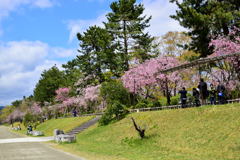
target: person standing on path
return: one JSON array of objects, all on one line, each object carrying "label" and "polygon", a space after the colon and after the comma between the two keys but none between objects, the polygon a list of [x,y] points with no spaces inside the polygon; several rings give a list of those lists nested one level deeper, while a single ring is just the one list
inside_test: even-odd
[{"label": "person standing on path", "polygon": [[211,105],[215,105],[216,103],[216,94],[217,92],[214,86],[213,85],[212,83],[210,86],[209,97],[210,95],[210,103]]},{"label": "person standing on path", "polygon": [[200,91],[201,105],[206,105],[206,103],[207,105],[206,100],[208,96],[207,83],[203,81],[205,80],[202,78],[201,77],[198,87]]},{"label": "person standing on path", "polygon": [[218,100],[218,104],[224,104],[225,100],[225,86],[219,82],[218,86],[217,87]]},{"label": "person standing on path", "polygon": [[194,105],[198,107],[199,105],[200,107],[200,102],[199,97],[200,95],[197,89],[195,88],[193,88],[192,93],[193,98],[194,102]]},{"label": "person standing on path", "polygon": [[186,108],[187,98],[187,92],[184,86],[182,89],[182,90],[179,91],[181,102],[181,106],[182,108]]}]

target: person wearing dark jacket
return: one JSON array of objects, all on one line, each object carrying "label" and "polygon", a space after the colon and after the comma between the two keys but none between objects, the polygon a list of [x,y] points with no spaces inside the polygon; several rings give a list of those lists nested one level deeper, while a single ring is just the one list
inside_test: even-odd
[{"label": "person wearing dark jacket", "polygon": [[213,83],[212,85],[211,83],[209,92],[210,100],[211,105],[216,104],[216,94],[217,92],[214,86],[213,87]]},{"label": "person wearing dark jacket", "polygon": [[219,82],[218,86],[217,87],[218,101],[219,104],[224,104],[225,100],[225,86],[223,85]]},{"label": "person wearing dark jacket", "polygon": [[187,92],[184,86],[182,89],[182,90],[179,91],[181,103],[181,107],[184,108],[186,108],[187,96]]},{"label": "person wearing dark jacket", "polygon": [[199,101],[200,94],[196,88],[193,88],[192,92],[193,100],[195,106],[200,106],[200,99]]},{"label": "person wearing dark jacket", "polygon": [[207,83],[205,82],[204,81],[201,77],[198,87],[200,91],[201,104],[204,105],[206,105],[206,100],[208,96]]}]

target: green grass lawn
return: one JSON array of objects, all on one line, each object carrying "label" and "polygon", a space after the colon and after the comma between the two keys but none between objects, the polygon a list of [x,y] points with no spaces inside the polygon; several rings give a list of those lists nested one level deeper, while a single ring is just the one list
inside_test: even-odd
[{"label": "green grass lawn", "polygon": [[[94,117],[92,116],[87,116],[85,117],[73,117],[69,118],[53,119],[46,121],[37,126],[36,130],[45,132],[44,133],[44,136],[52,136],[53,134],[54,129],[59,129],[64,131],[65,132],[69,131],[78,126],[88,121]],[[24,127],[22,123],[21,126],[22,130],[20,131],[16,131],[14,132],[18,132],[22,134],[26,134],[27,131],[25,127]],[[19,124],[15,123],[14,126],[16,126]]]},{"label": "green grass lawn", "polygon": [[[99,127],[96,125],[77,135],[77,142],[72,144],[64,144],[58,145],[58,147],[85,157],[90,160],[115,160],[119,159],[124,160],[240,160],[240,104],[230,104],[232,105],[218,106],[212,106],[174,110],[167,110],[152,112],[136,113],[128,115],[126,118],[118,122],[105,126]],[[141,140],[137,134],[129,117],[134,117],[137,123],[147,127],[146,138]]]}]

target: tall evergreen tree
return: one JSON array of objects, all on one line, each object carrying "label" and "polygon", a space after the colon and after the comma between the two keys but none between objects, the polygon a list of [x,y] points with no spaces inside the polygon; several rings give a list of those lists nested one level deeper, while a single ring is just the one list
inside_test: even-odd
[{"label": "tall evergreen tree", "polygon": [[144,33],[142,34],[137,36],[136,39],[136,43],[134,47],[133,46],[133,51],[132,58],[136,59],[140,62],[138,63],[143,63],[144,61],[153,57],[156,57],[156,54],[153,54],[153,50],[155,46],[156,47],[153,42],[154,41],[154,37],[150,36],[148,33]]},{"label": "tall evergreen tree", "polygon": [[183,0],[181,3],[177,0],[169,0],[173,3],[176,3],[179,8],[176,13],[176,15],[170,16],[175,19],[184,27],[189,29],[188,35],[192,37],[192,41],[189,48],[201,54],[201,58],[211,54],[213,50],[209,48],[209,44],[211,39],[220,35],[228,35],[230,29],[234,26],[240,26],[240,0]]},{"label": "tall evergreen tree", "polygon": [[77,64],[84,76],[94,76],[92,77],[100,83],[104,81],[104,78],[103,73],[107,71],[111,71],[113,73],[117,74],[118,69],[117,60],[117,55],[115,55],[114,50],[115,48],[113,43],[113,36],[106,31],[108,30],[95,26],[91,26],[87,31],[82,34],[78,33],[77,35],[78,39],[80,42],[80,51],[79,49],[80,54],[75,60],[76,66]]},{"label": "tall evergreen tree", "polygon": [[64,73],[61,71],[55,66],[54,66],[48,70],[43,71],[43,72],[40,79],[36,85],[35,89],[34,90],[34,99],[37,101],[42,103],[46,101],[47,102],[52,102],[56,94],[55,91],[59,88],[65,86],[66,82],[64,77]]},{"label": "tall evergreen tree", "polygon": [[[120,53],[121,60],[122,62],[123,70],[128,70],[129,68],[130,53],[134,50],[133,46],[138,45],[137,43],[146,50],[151,43],[151,38],[148,34],[144,33],[144,29],[148,27],[149,27],[149,22],[151,18],[144,15],[143,14],[144,8],[142,4],[136,4],[136,0],[120,0],[113,2],[110,6],[112,12],[108,13],[107,16],[108,22],[105,23],[106,28],[109,32],[113,34],[117,45],[119,45],[117,49],[118,49],[118,53]],[[146,39],[147,37],[147,40],[144,45],[143,43],[143,36]]]},{"label": "tall evergreen tree", "polygon": [[63,64],[62,67],[64,68],[64,72],[67,85],[67,86],[71,86],[71,88],[73,88],[75,83],[79,80],[79,76],[80,78],[82,74],[80,69],[77,65],[77,63],[76,59],[74,59],[72,60],[67,62],[67,64]]}]

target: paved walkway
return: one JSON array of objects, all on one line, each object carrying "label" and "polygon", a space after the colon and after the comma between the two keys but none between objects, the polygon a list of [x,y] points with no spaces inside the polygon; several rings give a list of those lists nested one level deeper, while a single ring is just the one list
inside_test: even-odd
[{"label": "paved walkway", "polygon": [[54,140],[54,138],[52,137],[38,137],[40,138],[36,137],[27,137],[25,138],[16,138],[4,139],[0,139],[0,144],[7,143],[13,143],[28,142],[44,142]]},{"label": "paved walkway", "polygon": [[64,152],[54,149],[48,146],[47,144],[39,143],[39,141],[45,141],[51,139],[52,137],[33,138],[31,137],[22,137],[16,134],[10,132],[7,127],[1,126],[0,127],[0,160],[84,160],[80,158]]}]

